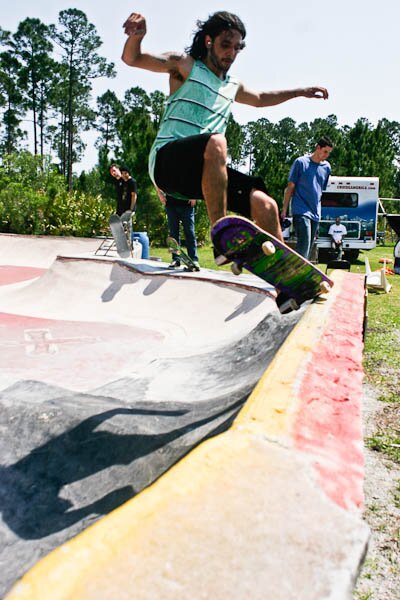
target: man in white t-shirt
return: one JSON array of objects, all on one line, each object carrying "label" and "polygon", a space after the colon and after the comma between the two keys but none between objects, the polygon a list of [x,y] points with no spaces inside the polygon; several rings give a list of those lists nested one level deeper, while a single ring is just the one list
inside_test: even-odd
[{"label": "man in white t-shirt", "polygon": [[337,217],[335,223],[331,225],[329,229],[328,234],[331,238],[332,247],[338,251],[338,260],[342,260],[343,248],[343,239],[347,234],[347,230],[345,226],[340,222],[340,217]]}]

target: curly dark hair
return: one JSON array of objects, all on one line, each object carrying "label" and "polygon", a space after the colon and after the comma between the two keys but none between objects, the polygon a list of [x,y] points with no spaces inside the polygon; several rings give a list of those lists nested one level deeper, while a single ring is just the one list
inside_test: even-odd
[{"label": "curly dark hair", "polygon": [[246,30],[244,25],[240,18],[234,14],[224,11],[219,11],[209,16],[208,21],[197,21],[197,25],[198,29],[194,36],[192,45],[185,49],[186,53],[193,57],[195,59],[201,59],[205,57],[207,53],[207,50],[205,44],[205,36],[208,35],[213,39],[218,36],[221,32],[233,29],[238,31],[241,35],[243,40],[246,36]]}]

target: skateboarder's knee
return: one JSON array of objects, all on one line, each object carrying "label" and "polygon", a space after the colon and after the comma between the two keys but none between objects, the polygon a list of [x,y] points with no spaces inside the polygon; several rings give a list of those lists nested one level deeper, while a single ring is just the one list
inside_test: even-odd
[{"label": "skateboarder's knee", "polygon": [[260,211],[270,213],[268,214],[278,215],[278,207],[276,202],[273,198],[269,196],[264,192],[257,189],[253,189],[250,194],[250,204],[252,212],[260,213]]},{"label": "skateboarder's knee", "polygon": [[224,161],[225,165],[227,154],[227,145],[226,138],[221,134],[214,134],[216,135],[211,135],[206,145],[204,153],[204,160],[212,160],[214,161],[219,159]]}]

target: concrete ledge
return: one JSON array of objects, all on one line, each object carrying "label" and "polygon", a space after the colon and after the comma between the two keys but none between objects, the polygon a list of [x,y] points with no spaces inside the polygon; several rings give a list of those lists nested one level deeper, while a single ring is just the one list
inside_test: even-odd
[{"label": "concrete ledge", "polygon": [[120,599],[136,597],[143,599],[164,598],[270,598],[286,600],[348,599],[366,550],[369,531],[361,520],[363,466],[361,416],[363,281],[361,276],[337,271],[333,273],[335,287],[328,297],[311,305],[272,362],[230,430],[202,444],[145,491],[43,559],[15,585],[7,599]]}]

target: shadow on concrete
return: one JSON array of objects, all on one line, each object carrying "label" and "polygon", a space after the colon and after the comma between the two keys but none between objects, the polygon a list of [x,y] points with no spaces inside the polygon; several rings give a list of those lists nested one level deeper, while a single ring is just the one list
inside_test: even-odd
[{"label": "shadow on concrete", "polygon": [[[44,444],[36,447],[19,461],[6,467],[0,467],[0,476],[2,483],[1,503],[0,507],[5,523],[22,539],[38,539],[62,530],[94,513],[98,515],[105,514],[119,506],[137,493],[133,485],[123,485],[77,509],[71,500],[63,497],[59,494],[67,486],[119,465],[130,465],[139,459],[165,448],[174,441],[200,427],[210,425],[209,433],[214,433],[213,422],[218,422],[217,429],[227,426],[240,403],[232,407],[227,407],[216,413],[201,419],[188,420],[184,425],[159,434],[136,431],[128,435],[98,428],[116,416],[135,416],[164,418],[173,417],[175,422],[182,416],[188,416],[189,410],[156,410],[118,407],[89,417],[76,426],[51,439]],[[84,496],[89,499],[87,492]]]}]

